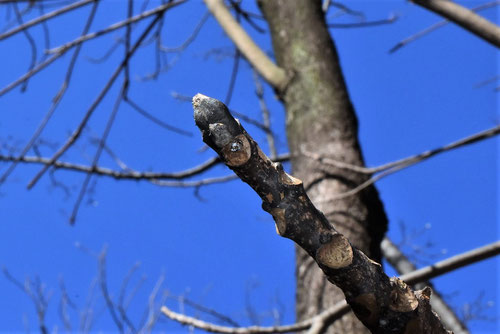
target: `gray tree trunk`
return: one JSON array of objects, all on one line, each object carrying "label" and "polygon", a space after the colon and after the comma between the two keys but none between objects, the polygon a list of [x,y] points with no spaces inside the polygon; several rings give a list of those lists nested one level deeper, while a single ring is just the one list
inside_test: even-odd
[{"label": "gray tree trunk", "polygon": [[[372,186],[355,195],[342,199],[333,199],[339,194],[349,190],[366,180],[366,176],[348,170],[322,166],[318,162],[304,156],[301,152],[309,152],[351,164],[363,166],[364,162],[358,140],[358,128],[357,119],[345,85],[335,46],[327,28],[320,0],[260,0],[259,5],[270,27],[274,51],[277,62],[292,78],[281,97],[285,105],[287,135],[293,171],[293,175],[303,180],[307,193],[317,208],[323,211],[335,228],[349,239],[351,243],[377,262],[381,261],[380,243],[387,229],[387,219],[376,189]],[[297,320],[304,320],[335,304],[344,297],[343,293],[325,279],[324,275],[310,256],[297,246],[296,251],[296,308]],[[328,333],[364,333],[368,330],[350,313],[329,327]]]}]

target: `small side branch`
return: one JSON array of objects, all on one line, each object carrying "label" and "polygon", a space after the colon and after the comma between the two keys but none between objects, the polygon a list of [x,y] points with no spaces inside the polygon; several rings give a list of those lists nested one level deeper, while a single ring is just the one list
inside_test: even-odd
[{"label": "small side branch", "polygon": [[43,166],[43,167],[30,182],[27,187],[31,189],[48,169],[74,144],[81,134],[91,116],[105,96],[119,75],[128,63],[130,59],[154,26],[157,24],[158,20],[162,17],[164,12],[160,12],[151,22],[146,28],[126,56],[115,70],[106,84],[92,104],[87,110],[85,115],[76,129],[62,147],[54,154],[49,163]]},{"label": "small side branch", "polygon": [[[444,19],[404,39],[395,44],[388,52],[393,53],[397,51],[403,47],[420,38],[444,26],[451,21]],[[497,0],[483,4],[479,6],[472,8],[471,11],[477,12],[486,9],[499,5],[500,1]]]},{"label": "small side branch", "polygon": [[96,1],[94,0],[83,0],[78,2],[72,3],[67,6],[53,11],[44,15],[42,15],[32,20],[18,26],[0,35],[0,41],[9,37],[15,34],[25,30],[40,23],[42,23],[48,20],[56,17],[67,12],[71,11]]},{"label": "small side branch", "polygon": [[434,278],[454,270],[483,260],[500,254],[500,241],[498,241],[449,258],[431,265],[401,276],[401,279],[409,284],[413,284]]},{"label": "small side branch", "polygon": [[[295,324],[279,326],[261,327],[262,326],[239,327],[234,327],[222,326],[182,314],[175,312],[164,306],[161,308],[161,312],[167,317],[181,324],[204,330],[209,332],[227,334],[263,334],[295,332],[308,330],[307,334],[312,334],[321,333],[324,328],[350,311],[350,307],[344,300],[314,317]],[[440,267],[445,263],[452,270],[478,262],[487,258],[500,254],[500,241],[486,246],[467,252],[461,254],[427,267],[415,271],[402,276],[402,278],[411,276],[413,280],[412,284],[423,282],[428,278],[427,273],[427,269],[437,266]],[[457,327],[451,327],[458,333],[466,333],[457,323]],[[385,252],[390,252],[394,249],[387,246]],[[462,261],[467,257],[468,261]],[[439,273],[444,275],[444,272]]]},{"label": "small side branch", "polygon": [[234,18],[224,4],[222,0],[204,0],[205,4],[221,26],[230,39],[234,42],[236,46],[241,53],[266,81],[279,91],[282,91],[285,87],[288,81],[285,71],[279,67],[262,51]]},{"label": "small side branch", "polygon": [[411,0],[415,3],[449,20],[454,22],[477,36],[497,47],[500,47],[500,28],[496,25],[470,10],[452,1],[446,0]]}]

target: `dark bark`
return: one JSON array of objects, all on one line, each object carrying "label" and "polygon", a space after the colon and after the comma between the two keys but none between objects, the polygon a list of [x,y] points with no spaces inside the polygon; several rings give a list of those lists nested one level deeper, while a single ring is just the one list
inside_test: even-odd
[{"label": "dark bark", "polygon": [[[376,189],[371,187],[355,195],[342,199],[333,199],[337,195],[349,190],[366,180],[366,176],[348,170],[323,167],[300,153],[306,151],[351,164],[363,166],[364,162],[358,141],[358,123],[342,74],[337,53],[326,25],[320,1],[302,0],[260,0],[259,4],[270,27],[274,52],[278,65],[284,69],[291,78],[286,90],[279,92],[286,108],[287,135],[294,175],[302,179],[308,194],[317,207],[325,213],[329,221],[357,247],[375,261],[381,262],[380,243],[387,228],[387,219]],[[307,254],[297,247],[296,255],[297,301],[296,311],[298,320],[304,320],[331,306],[344,297],[340,291],[325,280],[324,276]],[[362,333],[364,329],[350,314],[335,324],[329,332]]]},{"label": "dark bark", "polygon": [[257,144],[230,114],[226,106],[218,100],[199,94],[193,98],[196,125],[202,130],[203,139],[238,176],[243,181],[250,185],[263,201],[262,208],[273,216],[278,234],[294,241],[315,261],[329,281],[339,287],[345,295],[347,301],[357,316],[372,333],[447,333],[429,305],[430,289],[413,292],[409,286],[397,278],[388,278],[384,273],[380,264],[371,260],[362,252],[353,246],[345,236],[339,233],[320,211],[313,204],[306,193],[302,181],[287,174],[280,163],[273,163],[261,150]]}]

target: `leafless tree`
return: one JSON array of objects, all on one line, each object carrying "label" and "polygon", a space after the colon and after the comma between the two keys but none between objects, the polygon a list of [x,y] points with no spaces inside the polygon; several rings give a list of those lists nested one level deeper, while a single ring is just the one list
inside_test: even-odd
[{"label": "leafless tree", "polygon": [[[458,140],[444,146],[376,167],[366,167],[358,138],[357,117],[348,93],[335,46],[328,28],[367,27],[393,23],[398,17],[394,15],[375,21],[362,21],[346,24],[327,22],[327,14],[332,8],[354,17],[364,15],[344,4],[333,1],[279,0],[257,0],[262,15],[246,10],[241,1],[204,0],[207,10],[186,40],[178,47],[166,47],[161,39],[166,17],[185,4],[188,0],[172,0],[152,5],[147,2],[123,1],[126,16],[97,29],[92,28],[102,0],[59,1],[41,0],[22,1],[0,0],[6,11],[6,30],[0,34],[0,42],[22,33],[31,47],[31,60],[26,72],[0,89],[0,97],[17,87],[27,90],[33,78],[67,54],[72,54],[63,83],[53,98],[49,109],[24,147],[3,144],[0,160],[6,164],[0,175],[0,188],[16,168],[32,164],[42,166],[27,185],[33,188],[43,176],[55,170],[64,170],[86,174],[69,218],[72,224],[77,220],[78,211],[96,176],[145,181],[161,186],[199,188],[206,185],[239,178],[250,185],[263,200],[263,209],[274,217],[278,234],[296,241],[297,295],[296,306],[297,324],[277,327],[223,327],[180,314],[163,307],[160,312],[177,322],[219,333],[269,333],[307,330],[311,333],[418,332],[445,333],[448,327],[462,333],[467,330],[445,306],[433,305],[446,321],[441,322],[431,310],[431,290],[425,286],[414,292],[413,285],[450,270],[498,254],[500,247],[498,243],[451,261],[411,272],[401,269],[402,278],[387,278],[380,264],[385,256],[397,269],[402,260],[402,254],[394,254],[394,245],[384,239],[388,221],[374,183],[383,177],[442,153],[498,135],[500,130],[498,126]],[[132,169],[108,147],[107,140],[121,106],[125,104],[147,119],[182,136],[190,136],[192,132],[169,124],[141,107],[131,93],[131,65],[140,49],[153,48],[154,70],[140,80],[156,79],[172,66],[176,59],[197,37],[210,14],[215,18],[235,46],[229,55],[234,59],[226,99],[222,102],[200,94],[194,98],[195,119],[205,143],[218,154],[201,164],[179,172],[154,172]],[[90,103],[65,142],[45,156],[38,149],[41,137],[71,85],[74,69],[81,57],[82,46],[116,31],[121,32],[103,56],[90,60],[94,62],[106,61],[114,52],[123,52],[99,92]],[[416,0],[412,2],[444,17],[445,21],[397,44],[391,51],[395,51],[421,36],[449,22],[459,25],[495,47],[500,47],[500,28],[476,13],[499,4],[493,1],[470,10],[449,0]],[[262,111],[262,122],[233,111],[235,116],[264,132],[269,149],[269,158],[245,129],[231,116],[226,106],[231,100],[239,65],[243,59],[253,68],[256,95]],[[152,293],[147,317],[139,328],[127,316],[123,296],[114,302],[107,291],[104,249],[97,257],[99,268],[98,281],[109,313],[121,332],[151,331],[159,315],[154,306],[161,281]],[[92,137],[97,148],[88,165],[64,160],[65,154],[75,149],[96,111],[116,83],[120,87],[113,106],[100,135]],[[47,22],[75,12],[89,6],[80,36],[55,47],[50,47],[51,37]],[[286,130],[289,152],[280,155],[270,120],[270,111],[265,102],[261,80],[271,87],[286,110]],[[22,284],[5,270],[5,275],[35,301],[42,332],[46,332],[43,313],[47,299],[39,284]],[[273,45],[274,60],[256,44],[242,23],[258,32],[268,31]],[[236,175],[189,180],[223,163],[230,167]],[[41,54],[31,30],[42,26],[44,50]],[[112,170],[99,164],[104,153],[120,167]],[[291,161],[293,176],[286,173],[281,164],[285,161]],[[66,298],[61,309],[64,320],[64,307],[71,304]],[[84,320],[81,328],[89,329]],[[175,98],[186,99],[180,93]],[[127,275],[122,285],[127,286]]]}]

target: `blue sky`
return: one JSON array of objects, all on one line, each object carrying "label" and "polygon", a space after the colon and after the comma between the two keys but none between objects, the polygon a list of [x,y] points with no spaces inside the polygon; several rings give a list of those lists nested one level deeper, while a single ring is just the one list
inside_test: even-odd
[{"label": "blue sky", "polygon": [[[231,316],[241,324],[252,324],[247,310],[256,310],[260,324],[273,324],[272,310],[282,312],[284,324],[294,321],[294,263],[292,242],[277,236],[271,217],[261,210],[258,197],[245,185],[237,181],[200,188],[198,200],[193,189],[159,187],[146,182],[118,181],[102,177],[93,179],[92,193],[85,197],[74,227],[69,225],[68,219],[85,175],[57,170],[53,177],[65,187],[56,187],[47,173],[32,191],[25,187],[41,166],[20,166],[0,188],[0,264],[20,280],[37,275],[52,293],[46,321],[49,329],[63,326],[57,312],[60,298],[59,279],[63,277],[71,300],[82,308],[98,266],[95,258],[74,246],[76,242],[96,252],[108,245],[108,280],[110,292],[117,297],[124,277],[137,260],[142,263],[132,281],[137,283],[142,275],[148,276],[130,309],[132,320],[139,321],[157,279],[164,274],[163,288]],[[360,138],[367,165],[374,166],[452,142],[498,124],[498,94],[493,91],[499,82],[476,88],[477,84],[498,74],[498,54],[491,45],[450,24],[391,55],[387,51],[399,41],[441,19],[410,3],[399,1],[353,1],[352,7],[364,12],[367,20],[378,20],[396,12],[400,17],[395,23],[372,28],[332,29],[351,97],[360,121]],[[411,242],[423,246],[428,240],[434,243],[422,265],[498,240],[498,139],[489,140],[439,156],[377,182],[390,222],[389,236],[396,242],[401,240],[400,223],[406,226],[408,233],[425,230],[424,234]],[[109,137],[108,146],[130,167],[137,170],[176,171],[188,168],[214,156],[205,149],[193,121],[191,104],[172,98],[172,91],[189,96],[199,93],[225,100],[233,60],[225,55],[234,51],[231,43],[211,17],[185,53],[167,55],[173,66],[155,80],[145,81],[140,79],[154,70],[154,53],[151,47],[142,48],[132,62],[130,96],[137,104],[164,121],[194,134],[190,138],[163,130],[123,103]],[[123,29],[85,44],[69,89],[43,135],[42,154],[48,156],[65,141],[117,65],[123,52],[121,48],[100,65],[87,60],[104,55],[115,39],[123,36]],[[0,98],[0,144],[20,147],[25,144],[51,103],[64,78],[71,55],[67,55],[32,79],[25,94],[18,88]],[[495,306],[484,313],[490,316],[498,313],[498,259],[494,259],[464,268],[434,280],[435,285],[457,309],[483,295],[483,302],[493,301]],[[2,276],[0,280],[0,332],[24,331],[23,316],[35,332],[38,320],[30,299]],[[91,139],[101,135],[121,84],[121,77],[92,117],[82,137],[62,160],[89,165],[96,148]],[[186,39],[205,11],[201,1],[191,1],[166,14],[163,41],[166,46],[176,46]],[[30,49],[25,37],[21,33],[0,43],[1,88],[22,74],[30,63]],[[241,61],[230,108],[259,120],[261,116],[249,66]],[[52,48],[76,37],[83,27],[88,7],[49,22]],[[264,94],[272,115],[273,128],[278,136],[278,152],[287,152],[282,109],[267,86]],[[126,16],[122,1],[103,1],[91,32]],[[96,318],[94,330],[115,330],[101,297],[95,302]],[[499,329],[496,322],[477,321],[469,323],[474,333],[493,333]],[[242,121],[247,130],[267,150],[264,133]],[[271,52],[269,37],[248,29],[266,51]],[[99,165],[119,169],[114,160],[104,153]],[[221,165],[202,177],[226,175],[230,171]],[[161,321],[157,330],[178,328],[169,321]],[[39,27],[29,30],[38,41],[44,31]],[[482,13],[492,21],[497,17],[495,8]],[[146,26],[143,22],[134,29],[134,40]],[[167,305],[179,311],[177,303],[168,298]],[[74,326],[78,325],[78,313],[70,313]],[[481,2],[466,1],[469,8]],[[186,307],[187,314],[196,315],[196,311]],[[347,17],[334,22],[356,21]],[[5,8],[0,8],[0,17],[5,18]],[[0,162],[0,173],[8,166]],[[244,5],[253,8],[253,1]]]}]

